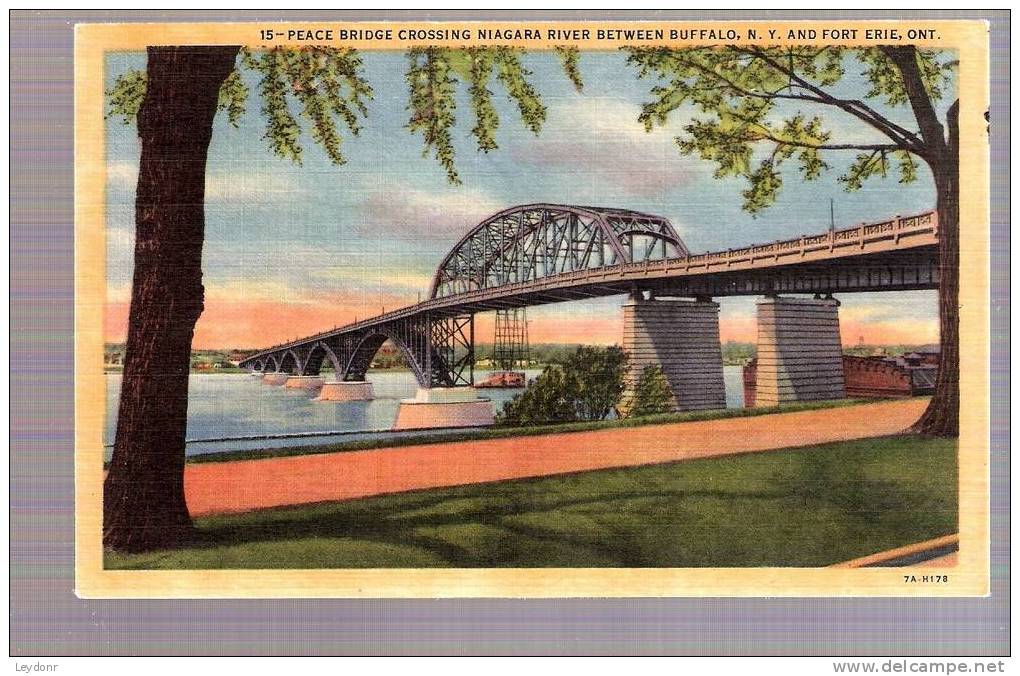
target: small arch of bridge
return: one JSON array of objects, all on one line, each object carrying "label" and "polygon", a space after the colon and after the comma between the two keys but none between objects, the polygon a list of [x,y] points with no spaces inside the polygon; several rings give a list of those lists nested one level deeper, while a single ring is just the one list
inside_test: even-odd
[{"label": "small arch of bridge", "polygon": [[276,371],[288,373],[292,375],[297,375],[301,373],[302,361],[294,350],[288,350],[282,354],[278,367]]},{"label": "small arch of bridge", "polygon": [[318,375],[323,365],[327,360],[332,366],[336,375],[339,380],[344,370],[341,361],[333,349],[325,341],[319,341],[310,350],[301,370],[302,374],[307,375]]},{"label": "small arch of bridge", "polygon": [[400,351],[406,362],[412,370],[420,384],[426,383],[425,375],[426,367],[423,352],[416,353],[407,343],[404,339],[395,332],[382,327],[374,327],[371,331],[367,332],[353,347],[344,369],[344,380],[360,381],[364,380],[375,356],[387,340],[391,341]]}]

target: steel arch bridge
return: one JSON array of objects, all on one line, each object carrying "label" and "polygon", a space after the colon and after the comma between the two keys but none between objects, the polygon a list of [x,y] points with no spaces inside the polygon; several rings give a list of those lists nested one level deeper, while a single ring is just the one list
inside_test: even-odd
[{"label": "steel arch bridge", "polygon": [[441,262],[431,285],[430,297],[439,298],[479,290],[535,281],[548,276],[637,262],[686,257],[689,252],[669,221],[663,217],[629,210],[546,204],[533,204],[514,207],[493,215],[467,233]]},{"label": "steel arch bridge", "polygon": [[715,252],[692,254],[666,218],[630,210],[541,203],[517,206],[494,214],[470,230],[442,260],[433,278],[428,300],[325,332],[261,350],[240,363],[251,370],[316,376],[327,363],[334,369],[338,381],[362,381],[378,349],[389,339],[402,353],[422,388],[473,385],[474,343],[474,316],[476,312],[647,291],[659,295],[698,297],[800,293],[836,293],[928,289],[938,288],[938,217],[934,211],[786,240]]}]

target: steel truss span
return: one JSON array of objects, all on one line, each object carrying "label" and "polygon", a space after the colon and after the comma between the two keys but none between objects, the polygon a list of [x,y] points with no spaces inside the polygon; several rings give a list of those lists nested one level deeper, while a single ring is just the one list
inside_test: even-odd
[{"label": "steel truss span", "polygon": [[430,293],[431,298],[447,297],[467,292],[529,282],[556,275],[629,263],[680,258],[690,254],[668,220],[662,217],[628,210],[544,204],[534,204],[516,207],[499,212],[471,230],[442,261],[434,277]]},{"label": "steel truss span", "polygon": [[938,288],[938,221],[935,211],[785,240],[716,252],[692,255],[666,218],[628,210],[549,204],[533,204],[509,208],[490,217],[467,233],[440,263],[425,301],[329,331],[262,350],[240,363],[245,369],[315,375],[328,363],[341,381],[362,381],[378,349],[389,339],[400,349],[422,387],[453,387],[473,384],[474,313],[645,291],[664,296],[706,297],[790,293],[841,293]]}]

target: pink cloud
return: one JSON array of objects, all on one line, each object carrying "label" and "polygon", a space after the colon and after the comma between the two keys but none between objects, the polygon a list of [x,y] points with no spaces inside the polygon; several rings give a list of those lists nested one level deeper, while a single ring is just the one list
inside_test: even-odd
[{"label": "pink cloud", "polygon": [[358,232],[377,232],[381,226],[407,234],[433,236],[438,235],[462,235],[490,215],[506,207],[504,203],[497,201],[484,191],[461,188],[428,191],[415,189],[400,183],[391,184],[381,183],[365,189],[366,196],[360,205],[365,222],[354,225]]},{"label": "pink cloud", "polygon": [[610,190],[640,197],[655,197],[689,185],[696,179],[696,172],[681,160],[671,158],[647,156],[647,149],[635,144],[629,137],[617,137],[594,142],[587,140],[568,141],[559,139],[542,142],[526,152],[516,149],[511,152],[515,161],[522,164],[541,165],[547,168],[558,168],[565,172],[587,174],[601,185],[611,186]]},{"label": "pink cloud", "polygon": [[[641,109],[635,104],[605,98],[582,98],[554,110],[549,130],[525,148],[511,150],[515,162],[590,176],[602,193],[621,193],[644,197],[659,196],[690,184],[700,176],[698,165],[680,154],[670,139],[677,131],[659,127],[647,133],[637,119]],[[576,129],[585,129],[585,134],[576,133]]]}]

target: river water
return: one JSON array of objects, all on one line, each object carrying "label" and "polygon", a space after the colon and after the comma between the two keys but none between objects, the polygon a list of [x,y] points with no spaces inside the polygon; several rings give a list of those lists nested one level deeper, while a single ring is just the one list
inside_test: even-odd
[{"label": "river water", "polygon": [[[368,402],[317,402],[307,391],[264,385],[248,374],[191,374],[189,382],[188,438],[187,455],[250,449],[319,444],[329,441],[356,440],[412,434],[418,436],[421,432],[397,433],[388,431],[395,421],[400,400],[414,396],[417,386],[414,376],[410,371],[371,371],[367,378],[372,382],[376,399]],[[107,414],[105,434],[108,455],[114,438],[121,374],[107,374]],[[725,366],[724,373],[728,408],[741,407],[743,403],[741,367]],[[479,389],[479,395],[490,399],[496,411],[521,390],[509,389]],[[476,370],[476,381],[486,377],[489,372]],[[539,370],[527,371],[528,378],[536,376]]]}]

